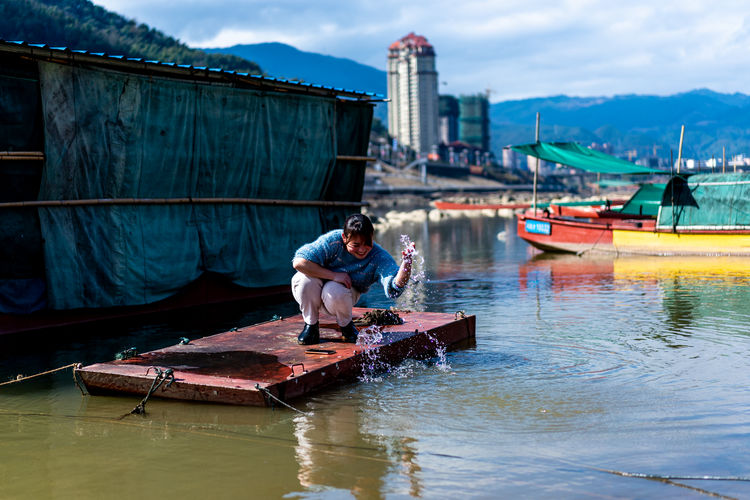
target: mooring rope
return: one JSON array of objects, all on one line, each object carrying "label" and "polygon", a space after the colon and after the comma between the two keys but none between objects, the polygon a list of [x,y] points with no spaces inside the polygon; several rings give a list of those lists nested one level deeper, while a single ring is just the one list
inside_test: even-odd
[{"label": "mooring rope", "polygon": [[149,398],[165,381],[169,379],[169,381],[165,387],[169,387],[175,380],[173,372],[173,369],[169,368],[165,370],[162,370],[157,367],[152,367],[156,370],[156,375],[149,390],[146,395],[139,404],[135,406],[133,410],[128,414],[123,415],[123,416],[119,418],[123,418],[130,414],[145,414],[145,406]]},{"label": "mooring rope", "polygon": [[80,363],[72,363],[67,365],[57,368],[32,375],[28,376],[24,376],[19,374],[15,379],[1,383],[0,382],[0,386],[9,385],[36,378],[54,373],[70,368],[74,368],[73,373],[73,379],[76,385],[84,396],[85,394],[83,389],[80,385],[77,379],[75,369],[81,368],[82,364]]},{"label": "mooring rope", "polygon": [[603,471],[624,477],[628,477],[648,479],[659,480],[698,480],[721,481],[750,481],[750,477],[744,476],[722,476],[700,475],[662,475],[639,473],[602,469]]},{"label": "mooring rope", "polygon": [[274,395],[266,388],[262,387],[256,382],[255,388],[260,391],[261,391],[270,398],[280,403],[290,409],[298,413],[303,415],[307,415],[307,413],[297,409],[280,399]]}]

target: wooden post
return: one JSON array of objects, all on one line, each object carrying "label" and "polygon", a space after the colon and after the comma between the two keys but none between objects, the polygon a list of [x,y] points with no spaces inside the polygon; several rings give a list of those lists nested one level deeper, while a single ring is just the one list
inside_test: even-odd
[{"label": "wooden post", "polygon": [[681,130],[679,145],[678,153],[677,166],[676,170],[677,174],[680,174],[681,162],[682,154],[682,150],[684,134],[685,127],[686,126],[682,125]]},{"label": "wooden post", "polygon": [[[535,167],[533,181],[533,197],[532,202],[534,215],[536,216],[537,210],[537,188],[538,178],[539,164],[540,160],[537,156]],[[540,137],[540,114],[538,111],[536,114],[536,124],[535,141],[537,145],[539,145]]]}]

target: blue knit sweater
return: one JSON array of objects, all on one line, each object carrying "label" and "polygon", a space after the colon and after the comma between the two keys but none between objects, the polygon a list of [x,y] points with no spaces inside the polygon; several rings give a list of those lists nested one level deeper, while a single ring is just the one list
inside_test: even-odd
[{"label": "blue knit sweater", "polygon": [[383,286],[386,297],[395,298],[403,293],[403,288],[399,288],[395,285],[394,280],[399,268],[392,256],[377,243],[373,243],[373,248],[364,259],[359,259],[350,254],[346,249],[342,237],[343,231],[340,229],[331,231],[320,236],[315,241],[304,245],[297,250],[293,257],[306,259],[334,272],[346,272],[351,278],[353,287],[361,293],[365,293],[373,283],[379,280]]}]

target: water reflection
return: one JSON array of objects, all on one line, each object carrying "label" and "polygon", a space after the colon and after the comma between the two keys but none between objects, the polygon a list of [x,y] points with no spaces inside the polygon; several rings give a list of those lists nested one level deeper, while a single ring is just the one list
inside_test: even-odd
[{"label": "water reflection", "polygon": [[[608,294],[620,298],[614,303],[627,306],[630,312],[623,314],[623,321],[628,314],[651,315],[648,321],[663,320],[662,327],[651,331],[649,336],[663,341],[671,347],[685,347],[682,339],[690,337],[706,323],[721,321],[721,312],[729,310],[734,314],[750,301],[750,259],[743,257],[712,257],[678,256],[668,257],[553,254],[546,253],[536,255],[519,266],[518,285],[520,291],[535,293],[540,309],[537,316],[541,319],[541,307],[548,299],[554,301],[601,301],[601,294]],[[599,312],[610,315],[619,313],[610,309]],[[630,321],[639,319],[631,316]]]},{"label": "water reflection", "polygon": [[382,437],[367,431],[366,419],[359,406],[340,401],[336,406],[329,406],[298,415],[294,419],[294,434],[297,440],[295,451],[299,467],[298,478],[300,486],[311,490],[330,489],[348,491],[356,499],[385,499],[389,474],[405,475],[409,480],[409,496],[420,497],[422,489],[419,473],[421,469],[417,461],[417,453],[412,445],[414,438],[405,437],[394,443],[385,443]]}]

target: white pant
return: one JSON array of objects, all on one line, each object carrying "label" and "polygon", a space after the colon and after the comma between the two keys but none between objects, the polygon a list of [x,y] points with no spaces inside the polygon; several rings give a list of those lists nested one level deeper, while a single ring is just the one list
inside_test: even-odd
[{"label": "white pant", "polygon": [[343,285],[334,281],[324,281],[318,278],[312,278],[298,271],[293,277],[291,283],[293,296],[300,305],[300,309],[305,322],[311,325],[318,322],[320,311],[335,317],[339,326],[347,326],[352,320],[352,308],[361,295],[353,288],[347,288]]}]

